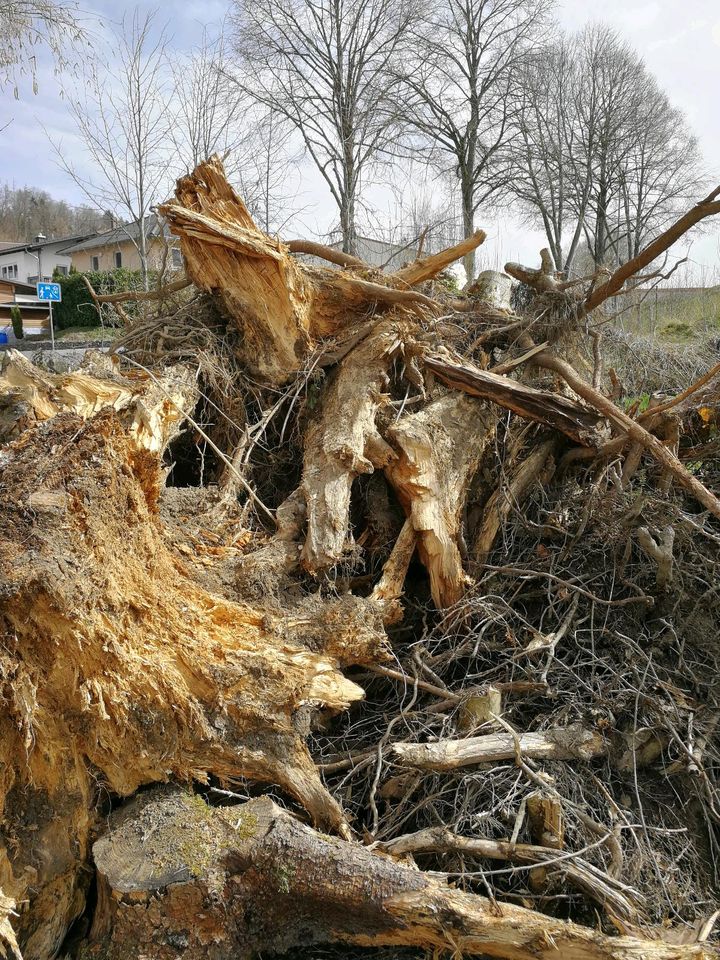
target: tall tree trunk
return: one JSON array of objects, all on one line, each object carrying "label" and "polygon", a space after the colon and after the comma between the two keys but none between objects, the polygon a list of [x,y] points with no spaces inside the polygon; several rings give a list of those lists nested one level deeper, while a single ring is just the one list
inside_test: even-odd
[{"label": "tall tree trunk", "polygon": [[357,255],[357,238],[355,220],[355,196],[348,190],[343,196],[340,211],[340,215],[342,239],[342,246],[343,252],[355,256]]},{"label": "tall tree trunk", "polygon": [[139,232],[139,247],[138,251],[140,260],[143,289],[149,290],[148,256],[147,245],[146,222],[146,218],[143,212],[140,217],[138,224]]},{"label": "tall tree trunk", "polygon": [[[462,207],[463,237],[466,238],[473,236],[475,230],[474,207],[474,191],[471,183],[463,182],[461,188]],[[463,263],[466,274],[466,280],[469,284],[474,280],[476,259],[475,250],[473,249],[464,256]]]}]

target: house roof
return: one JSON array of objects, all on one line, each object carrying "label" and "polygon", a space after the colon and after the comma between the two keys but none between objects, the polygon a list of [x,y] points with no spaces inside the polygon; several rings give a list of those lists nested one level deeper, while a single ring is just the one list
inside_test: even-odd
[{"label": "house roof", "polygon": [[27,241],[20,243],[15,242],[6,247],[3,241],[0,247],[0,255],[4,255],[52,245],[60,243],[67,244],[72,244],[78,241],[84,240],[90,235],[87,233],[83,233],[66,237],[54,238],[46,239],[39,244],[32,241]]},{"label": "house roof", "polygon": [[[129,240],[134,241],[139,237],[140,231],[139,221],[134,221],[103,232],[84,238],[79,242],[71,245],[61,251],[64,254],[71,254],[85,250],[114,246]],[[146,219],[146,235],[151,236],[159,236],[161,232],[157,215],[151,214]]]}]

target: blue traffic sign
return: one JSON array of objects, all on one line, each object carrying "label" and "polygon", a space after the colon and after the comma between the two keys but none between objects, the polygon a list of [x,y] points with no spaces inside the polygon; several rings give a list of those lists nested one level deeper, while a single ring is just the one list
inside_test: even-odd
[{"label": "blue traffic sign", "polygon": [[36,287],[37,291],[37,298],[42,301],[61,302],[61,286],[59,283],[39,282]]}]

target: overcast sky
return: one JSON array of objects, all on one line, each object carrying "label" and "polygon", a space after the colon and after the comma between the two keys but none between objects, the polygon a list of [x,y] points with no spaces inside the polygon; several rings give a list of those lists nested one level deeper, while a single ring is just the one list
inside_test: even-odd
[{"label": "overcast sky", "polygon": [[[700,142],[709,176],[720,183],[720,3],[713,0],[605,0],[601,6],[584,0],[566,0],[558,6],[559,21],[566,27],[574,30],[597,18],[609,23],[634,45],[672,100],[686,115]],[[46,189],[52,196],[76,203],[84,199],[67,175],[58,168],[44,130],[74,153],[77,149],[72,122],[58,82],[50,68],[41,65],[39,93],[34,97],[25,83],[16,102],[7,88],[1,93],[0,126],[11,116],[13,121],[0,133],[0,182]],[[167,18],[174,47],[191,50],[203,25],[219,25],[227,9],[227,0],[190,0],[186,2],[137,3],[142,11],[160,7],[159,18]],[[544,237],[519,225],[509,210],[501,219],[479,217],[478,225],[487,228],[490,236],[484,247],[487,264],[494,266],[510,259],[534,262]],[[336,218],[335,210],[318,178],[305,163],[298,172],[305,214],[296,228],[323,234]],[[690,256],[696,267],[696,279],[720,280],[720,228],[693,240]],[[100,41],[106,24],[133,10],[136,4],[97,0],[81,4],[88,13],[88,21]]]}]

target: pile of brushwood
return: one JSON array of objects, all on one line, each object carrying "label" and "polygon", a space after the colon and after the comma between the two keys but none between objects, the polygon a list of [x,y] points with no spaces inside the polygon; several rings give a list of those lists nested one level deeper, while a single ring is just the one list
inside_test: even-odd
[{"label": "pile of brushwood", "polygon": [[485,240],[483,233],[385,274],[346,254],[304,241],[282,242],[259,231],[214,157],[178,182],[175,197],[159,210],[182,247],[187,276],[148,292],[87,294],[126,322],[113,355],[89,354],[81,370],[60,376],[6,353],[0,383],[0,953],[25,960],[71,957],[219,960],[290,951],[313,957],[335,951],[416,956],[422,950],[523,960],[683,960],[714,955],[720,814],[720,499],[720,365],[712,348],[674,355],[611,332],[612,296],[658,277],[656,265],[682,233],[720,210],[719,187],[625,266],[569,283],[556,276],[545,254],[538,270],[512,264],[452,296],[442,271]]}]

